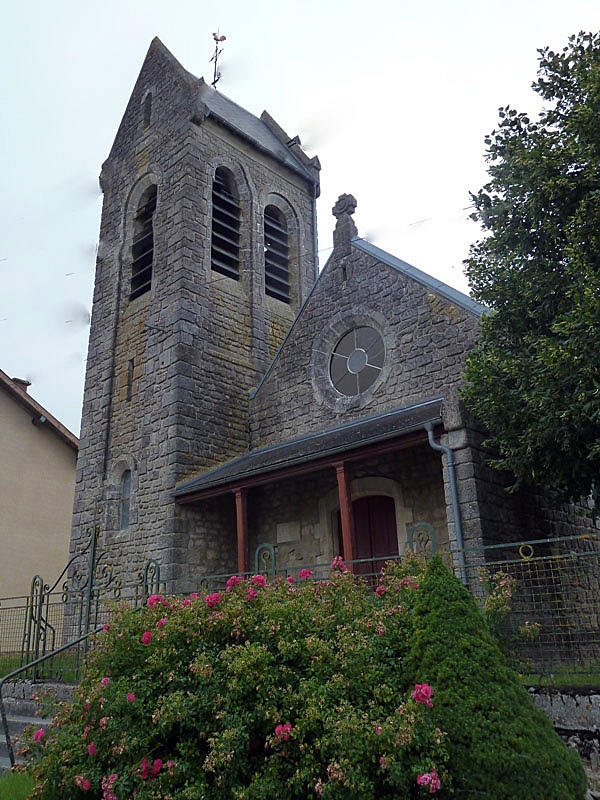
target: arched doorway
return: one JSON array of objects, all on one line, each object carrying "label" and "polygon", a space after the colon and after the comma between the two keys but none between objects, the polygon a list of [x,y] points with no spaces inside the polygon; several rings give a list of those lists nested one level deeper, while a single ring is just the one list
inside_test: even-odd
[{"label": "arched doorway", "polygon": [[[352,503],[355,527],[355,560],[368,559],[363,563],[356,564],[355,572],[359,574],[371,574],[379,572],[389,557],[397,557],[399,553],[396,520],[396,514],[394,498],[382,495],[370,495],[356,499]],[[339,552],[343,554],[343,548],[340,515],[338,510],[337,519]]]}]

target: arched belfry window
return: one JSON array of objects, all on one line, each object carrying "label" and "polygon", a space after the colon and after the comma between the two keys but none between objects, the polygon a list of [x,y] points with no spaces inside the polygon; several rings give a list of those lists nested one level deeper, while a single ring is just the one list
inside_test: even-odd
[{"label": "arched belfry window", "polygon": [[152,185],[143,194],[134,218],[134,223],[132,247],[131,284],[130,299],[135,299],[151,289],[154,252],[154,225],[153,221],[157,203],[157,191],[156,186]]},{"label": "arched belfry window", "polygon": [[123,472],[121,478],[119,496],[119,529],[122,531],[129,528],[130,520],[131,492],[131,471],[128,469]]},{"label": "arched belfry window", "polygon": [[211,269],[236,280],[239,279],[240,245],[240,207],[237,189],[230,173],[225,168],[219,167],[216,171],[213,183],[212,200],[213,211],[212,216]]},{"label": "arched belfry window", "polygon": [[280,210],[272,205],[265,207],[264,218],[264,230],[265,290],[266,294],[286,303],[290,302],[289,265],[289,250],[287,224],[284,216]]}]

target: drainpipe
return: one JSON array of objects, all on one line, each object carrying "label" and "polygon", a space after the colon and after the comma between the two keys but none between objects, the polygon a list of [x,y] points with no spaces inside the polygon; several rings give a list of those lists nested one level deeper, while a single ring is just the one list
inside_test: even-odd
[{"label": "drainpipe", "polygon": [[434,427],[433,422],[427,422],[424,426],[427,432],[430,446],[434,450],[445,454],[447,458],[447,462],[450,484],[452,505],[455,525],[456,539],[458,550],[458,561],[460,572],[460,577],[463,584],[467,586],[466,568],[463,545],[463,535],[462,522],[458,497],[456,474],[453,450],[449,447],[436,442],[433,435]]}]

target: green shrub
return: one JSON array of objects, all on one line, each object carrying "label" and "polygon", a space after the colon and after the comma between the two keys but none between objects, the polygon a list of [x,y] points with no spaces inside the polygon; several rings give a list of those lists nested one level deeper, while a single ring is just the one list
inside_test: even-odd
[{"label": "green shrub", "polygon": [[400,667],[408,652],[407,619],[398,593],[389,598],[368,592],[348,573],[334,569],[330,582],[301,581],[293,586],[284,580],[265,587],[261,576],[232,585],[229,592],[181,600],[150,597],[150,606],[137,613],[123,610],[90,657],[85,677],[70,708],[60,712],[41,746],[46,754],[37,768],[38,786],[35,797],[48,799],[89,797],[188,800],[250,800],[257,798],[368,800],[372,798],[418,798],[448,778],[444,768],[446,744],[427,702],[416,699]]},{"label": "green shrub", "polygon": [[[109,630],[102,634],[71,707],[61,710],[48,734],[36,745],[44,754],[35,771],[38,784],[33,796],[42,800],[90,798],[153,800],[308,800],[376,800],[470,795],[511,800],[542,798],[535,786],[555,781],[567,790],[561,795],[544,790],[544,799],[579,800],[581,772],[544,719],[537,714],[515,678],[502,664],[501,656],[470,596],[439,562],[425,569],[414,561],[389,568],[375,594],[344,570],[334,568],[329,582],[312,582],[309,575],[294,586],[283,580],[266,587],[263,577],[230,583],[230,591],[180,600],[153,596],[140,614],[122,609]],[[504,769],[515,770],[515,763],[528,781],[528,793],[509,791]],[[553,778],[540,782],[540,769],[548,770]],[[520,778],[512,776],[512,785],[521,786]]]},{"label": "green shrub", "polygon": [[439,725],[447,731],[450,756],[449,768],[457,797],[480,793],[490,800],[575,800],[586,796],[586,778],[577,753],[565,747],[546,716],[535,708],[515,672],[508,668],[495,638],[486,626],[472,596],[448,571],[439,560],[434,559],[420,577],[420,590],[412,595],[410,617],[414,625],[409,662],[409,673],[436,686],[435,709]]}]

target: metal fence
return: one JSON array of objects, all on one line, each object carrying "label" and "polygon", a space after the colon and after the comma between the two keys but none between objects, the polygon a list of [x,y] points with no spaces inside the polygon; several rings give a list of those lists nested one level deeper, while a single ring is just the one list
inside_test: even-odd
[{"label": "metal fence", "polygon": [[[498,627],[516,667],[531,678],[543,676],[552,677],[558,682],[570,673],[593,675],[596,683],[600,678],[600,534],[593,533],[587,535],[504,544],[478,549],[484,556],[485,563],[470,570],[470,584],[478,581],[482,589],[482,604],[493,611],[498,605]],[[508,612],[504,615],[503,594],[511,596],[507,600]],[[465,551],[467,565],[476,551]]]},{"label": "metal fence", "polygon": [[[131,586],[123,586],[117,570],[105,560],[106,551],[99,552],[88,546],[71,560],[57,581],[49,586],[38,574],[33,578],[29,596],[0,598],[0,676],[38,660],[109,621],[117,605],[125,604],[134,607],[144,603],[150,593],[165,590],[160,578],[160,565],[154,560],[148,561],[138,574],[136,582]],[[91,643],[84,639],[54,659],[49,659],[27,671],[23,676],[35,680],[49,679],[71,681],[78,681],[85,654]]]},{"label": "metal fence", "polygon": [[[456,571],[464,556],[468,586],[495,626],[515,667],[534,683],[543,678],[560,684],[567,675],[580,674],[581,682],[600,683],[600,534],[582,536],[515,542],[440,554]],[[47,653],[108,620],[118,601],[134,607],[143,603],[150,593],[163,590],[158,563],[151,561],[139,573],[137,585],[125,588],[102,573],[103,580],[89,579],[76,590],[66,583],[61,592],[53,592],[36,576],[29,597],[0,599],[0,674],[4,674]],[[314,580],[327,579],[330,564],[305,565],[281,568],[276,564],[276,550],[270,545],[262,545],[256,550],[253,573],[259,572],[271,578],[296,576],[300,568],[311,568]],[[82,645],[57,660],[44,663],[43,672],[32,675],[34,679],[49,677],[70,680],[77,679],[86,644]],[[384,561],[356,561],[351,567],[372,585]],[[228,574],[201,577],[198,582],[197,591],[215,591],[224,589]],[[436,549],[430,542],[424,547],[415,547],[426,555]]]}]

